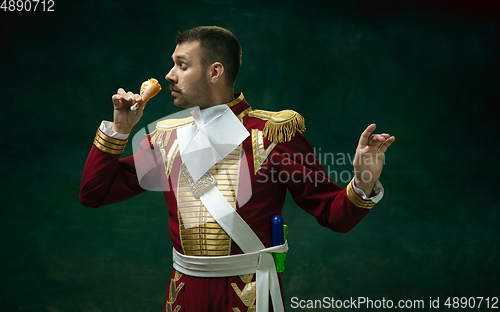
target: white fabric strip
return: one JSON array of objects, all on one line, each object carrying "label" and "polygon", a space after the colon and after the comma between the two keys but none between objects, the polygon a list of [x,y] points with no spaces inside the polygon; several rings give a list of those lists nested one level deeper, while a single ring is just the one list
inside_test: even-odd
[{"label": "white fabric strip", "polygon": [[223,196],[217,187],[212,187],[200,196],[200,199],[206,208],[219,225],[221,226],[232,239],[241,249],[245,253],[249,253],[256,252],[265,248],[265,247],[257,236],[253,231]]},{"label": "white fabric strip", "polygon": [[[211,107],[200,112],[198,108],[191,112],[196,123],[177,129],[177,135],[181,157],[187,168],[192,178],[195,182],[212,166],[234,150],[249,134],[245,127],[241,124],[232,111],[227,107]],[[274,311],[283,312],[284,309],[275,264],[271,254],[265,251],[265,247],[255,233],[228,202],[221,193],[217,187],[212,187],[200,196],[200,200],[211,215],[245,254],[256,254],[259,258],[241,265],[248,267],[239,269],[234,275],[248,274],[249,270],[256,272],[256,312],[263,312],[268,311],[270,293],[273,304]],[[192,269],[191,274],[196,276],[203,273]],[[208,270],[213,265],[201,270],[209,273],[212,269]],[[177,270],[175,259],[174,255],[174,266]]]},{"label": "white fabric strip", "polygon": [[177,129],[177,135],[181,156],[195,182],[199,180],[212,166],[221,160],[231,152],[250,135],[248,131],[230,109],[227,105],[217,105],[200,111],[198,107],[193,108],[191,113],[196,123]]},{"label": "white fabric strip", "polygon": [[197,256],[190,256],[184,255],[173,249],[174,268],[180,272],[190,276],[203,277],[223,277],[236,276],[246,274],[256,273],[259,262],[259,258],[262,253],[280,253],[288,251],[288,245],[286,241],[285,244],[271,247],[253,253],[224,256],[201,257]]},{"label": "white fabric strip", "polygon": [[288,251],[288,245],[285,240],[285,244],[262,249],[256,252],[237,255],[214,257],[207,257],[187,256],[179,253],[173,248],[173,265],[176,270],[186,275],[198,277],[221,277],[236,276],[244,274],[256,273],[256,312],[268,311],[269,303],[269,294],[270,292],[273,305],[273,310],[277,312],[283,312],[284,308],[281,295],[278,278],[272,253],[279,253]]},{"label": "white fabric strip", "polygon": [[273,305],[273,310],[277,312],[282,312],[284,309],[274,260],[271,254],[267,252],[265,247],[255,233],[227,201],[220,192],[217,187],[212,187],[199,197],[205,207],[216,221],[242,250],[245,254],[258,253],[259,257],[256,269],[256,311],[261,312],[268,311],[269,303],[269,294],[270,292]]}]

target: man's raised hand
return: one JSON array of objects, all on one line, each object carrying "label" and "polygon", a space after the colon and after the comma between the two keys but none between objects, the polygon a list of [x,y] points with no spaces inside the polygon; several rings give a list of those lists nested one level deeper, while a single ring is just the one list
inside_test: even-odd
[{"label": "man's raised hand", "polygon": [[362,133],[357,147],[353,165],[354,166],[355,178],[354,182],[357,187],[364,191],[369,198],[373,189],[381,174],[384,162],[384,154],[389,146],[395,141],[395,137],[385,133],[371,135],[376,128],[376,124],[371,124]]},{"label": "man's raised hand", "polygon": [[[135,125],[139,121],[143,114],[143,110],[144,104],[139,94],[135,94],[132,92],[125,92],[125,89],[119,88],[116,94],[112,96],[112,100],[114,107],[114,119],[112,129],[117,132],[125,134],[130,133],[132,129]],[[139,103],[139,107],[136,114],[129,108],[136,103]]]}]

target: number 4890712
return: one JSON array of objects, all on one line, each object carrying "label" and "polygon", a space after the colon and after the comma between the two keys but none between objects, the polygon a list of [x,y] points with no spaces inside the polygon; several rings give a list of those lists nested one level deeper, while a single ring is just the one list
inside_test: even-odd
[{"label": "number 4890712", "polygon": [[25,11],[25,12],[34,11],[54,12],[54,4],[55,4],[54,0],[4,0],[0,6],[0,10],[13,12],[16,11],[20,12]]}]

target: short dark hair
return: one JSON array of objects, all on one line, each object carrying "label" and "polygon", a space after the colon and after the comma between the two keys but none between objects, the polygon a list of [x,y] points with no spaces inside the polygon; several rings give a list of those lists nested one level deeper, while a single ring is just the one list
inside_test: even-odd
[{"label": "short dark hair", "polygon": [[197,40],[200,42],[201,52],[200,56],[202,67],[206,69],[209,66],[215,62],[220,62],[224,67],[228,84],[234,86],[235,81],[241,65],[241,57],[242,53],[240,44],[235,35],[228,30],[217,26],[200,26],[185,31],[178,34],[176,41],[177,44],[187,41],[192,41]]}]

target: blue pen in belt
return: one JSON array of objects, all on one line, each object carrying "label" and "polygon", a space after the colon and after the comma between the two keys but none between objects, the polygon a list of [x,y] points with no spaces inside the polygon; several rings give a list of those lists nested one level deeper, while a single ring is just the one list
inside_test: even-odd
[{"label": "blue pen in belt", "polygon": [[[286,225],[283,225],[283,217],[277,215],[272,218],[272,242],[273,246],[284,245],[286,237],[288,228]],[[273,253],[273,257],[275,261],[276,268],[278,273],[284,272],[284,262],[286,258],[286,252],[282,253]]]}]

